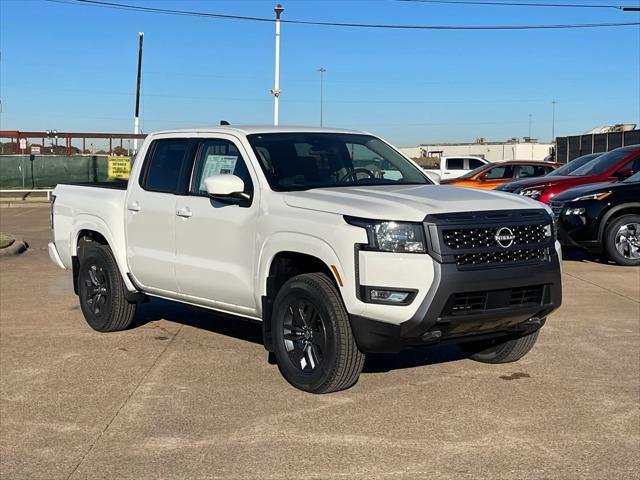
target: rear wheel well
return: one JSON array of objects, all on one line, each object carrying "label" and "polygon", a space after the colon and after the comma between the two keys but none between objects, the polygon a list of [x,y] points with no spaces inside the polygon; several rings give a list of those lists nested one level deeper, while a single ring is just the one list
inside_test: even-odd
[{"label": "rear wheel well", "polygon": [[273,345],[271,333],[271,314],[273,303],[278,292],[282,286],[292,277],[302,274],[319,272],[327,275],[337,289],[338,286],[335,277],[328,265],[318,258],[311,255],[295,252],[286,251],[284,252],[279,252],[273,259],[270,266],[267,281],[266,295],[262,299],[262,310],[263,342],[266,349],[271,352],[273,351]]}]

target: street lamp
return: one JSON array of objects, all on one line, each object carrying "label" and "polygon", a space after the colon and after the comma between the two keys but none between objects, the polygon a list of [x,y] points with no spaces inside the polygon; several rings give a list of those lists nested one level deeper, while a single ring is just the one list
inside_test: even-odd
[{"label": "street lamp", "polygon": [[551,142],[553,143],[555,140],[555,107],[557,102],[554,100],[550,103],[552,103],[552,129]]},{"label": "street lamp", "polygon": [[322,67],[317,70],[320,74],[320,127],[323,127],[323,77],[326,70],[326,69]]},{"label": "street lamp", "polygon": [[528,136],[529,140],[531,140],[532,130],[532,114],[530,114],[528,115],[529,119],[529,127]]},{"label": "street lamp", "polygon": [[274,88],[270,91],[274,96],[274,124],[276,127],[279,123],[279,96],[280,92],[279,85],[279,74],[280,52],[280,17],[284,9],[281,4],[277,4],[274,10],[276,15],[275,30],[275,75]]}]

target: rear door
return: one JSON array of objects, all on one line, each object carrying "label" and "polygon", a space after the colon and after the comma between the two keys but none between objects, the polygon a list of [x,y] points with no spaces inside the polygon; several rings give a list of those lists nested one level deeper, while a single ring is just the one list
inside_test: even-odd
[{"label": "rear door", "polygon": [[[259,206],[257,180],[245,150],[239,141],[231,135],[218,134],[199,139],[188,192],[177,197],[176,214],[176,277],[180,295],[187,300],[191,299],[208,306],[251,316],[256,314],[257,307],[253,293],[254,268],[257,262],[256,231]],[[251,196],[251,201],[247,204],[217,201],[209,197],[205,189],[204,178],[219,174],[232,174],[241,178],[245,185],[245,192]]]},{"label": "rear door", "polygon": [[464,164],[465,163],[465,159],[461,157],[451,157],[445,159],[443,168],[442,173],[442,179],[448,179],[457,178],[461,176],[466,172]]},{"label": "rear door", "polygon": [[127,256],[132,275],[137,283],[148,291],[163,294],[169,294],[177,291],[174,263],[175,257],[175,208],[183,164],[189,150],[190,139],[170,136],[166,138],[160,138],[152,142],[145,157],[139,178],[129,184],[126,203],[126,220]]}]

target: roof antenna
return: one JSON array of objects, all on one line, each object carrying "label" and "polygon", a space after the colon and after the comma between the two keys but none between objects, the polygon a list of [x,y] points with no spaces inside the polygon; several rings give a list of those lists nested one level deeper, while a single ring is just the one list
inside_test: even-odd
[{"label": "roof antenna", "polygon": [[220,123],[221,126],[227,126],[231,124],[229,122],[225,120],[221,120]]}]

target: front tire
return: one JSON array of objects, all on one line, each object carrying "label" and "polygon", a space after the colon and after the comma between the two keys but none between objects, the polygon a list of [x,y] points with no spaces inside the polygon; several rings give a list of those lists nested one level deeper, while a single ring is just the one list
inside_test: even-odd
[{"label": "front tire", "polygon": [[84,251],[81,260],[78,277],[78,291],[81,309],[86,321],[94,330],[102,332],[112,332],[126,329],[132,324],[137,304],[128,302],[125,296],[125,286],[110,248],[106,245],[90,244]]},{"label": "front tire", "polygon": [[359,351],[352,332],[348,316],[336,287],[326,275],[321,273],[314,273],[295,276],[286,282],[279,291],[275,299],[272,320],[275,355],[279,369],[284,378],[293,386],[304,391],[317,394],[328,393],[345,389],[356,383],[364,365],[365,355]]},{"label": "front tire", "polygon": [[458,346],[468,357],[476,361],[484,363],[495,364],[515,362],[525,356],[534,346],[538,338],[539,330],[534,332],[514,339],[509,339],[499,338],[475,342],[461,343]]},{"label": "front tire", "polygon": [[640,215],[633,215],[624,215],[613,221],[607,227],[605,231],[605,248],[610,258],[619,265],[628,266],[640,266]]}]

